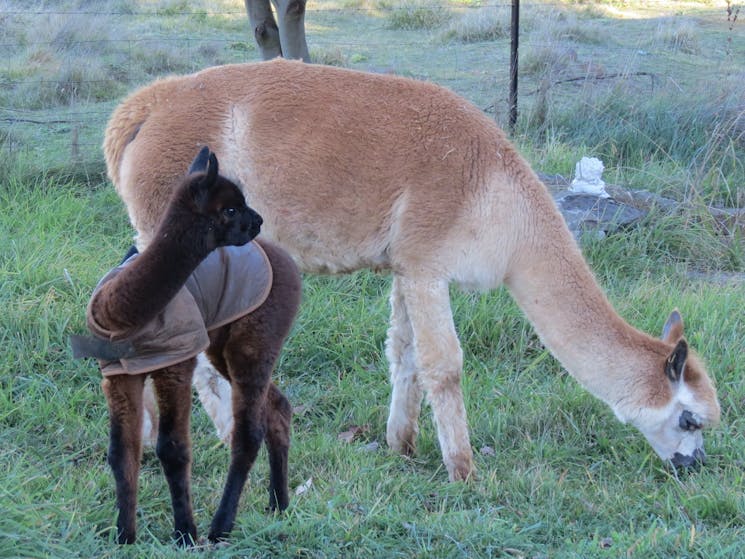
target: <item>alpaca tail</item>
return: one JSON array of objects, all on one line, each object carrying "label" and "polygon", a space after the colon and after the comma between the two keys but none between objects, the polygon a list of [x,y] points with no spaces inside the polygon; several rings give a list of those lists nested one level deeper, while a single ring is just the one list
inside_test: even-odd
[{"label": "alpaca tail", "polygon": [[118,190],[120,182],[120,168],[125,149],[136,137],[140,129],[151,113],[152,101],[152,92],[147,87],[130,95],[116,108],[111,117],[106,128],[104,137],[103,148],[109,178]]}]

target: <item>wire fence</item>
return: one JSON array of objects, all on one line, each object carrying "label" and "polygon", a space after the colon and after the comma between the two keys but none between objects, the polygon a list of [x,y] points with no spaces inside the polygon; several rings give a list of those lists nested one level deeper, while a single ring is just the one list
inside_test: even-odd
[{"label": "wire fence", "polygon": [[[128,91],[165,75],[192,72],[211,65],[260,60],[242,1],[225,4],[210,10],[191,7],[188,2],[161,2],[146,10],[139,2],[109,2],[109,9],[82,8],[66,10],[50,7],[10,8],[0,13],[0,144],[5,151],[27,161],[50,168],[82,163],[95,168],[103,165],[99,146],[109,113]],[[508,108],[510,3],[434,4],[406,4],[384,7],[359,6],[342,8],[325,6],[322,0],[309,4],[306,13],[306,32],[313,62],[340,65],[375,72],[393,73],[437,82],[469,98],[504,124]],[[521,110],[540,112],[541,97],[548,87],[563,87],[569,95],[618,80],[633,81],[641,92],[660,86],[659,69],[672,54],[649,56],[647,36],[625,46],[617,45],[609,56],[601,26],[574,9],[560,4],[530,3],[521,5],[521,89]]]}]

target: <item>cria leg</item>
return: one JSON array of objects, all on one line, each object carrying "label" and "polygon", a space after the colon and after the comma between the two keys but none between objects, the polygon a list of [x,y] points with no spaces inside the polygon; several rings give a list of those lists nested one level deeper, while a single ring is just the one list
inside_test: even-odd
[{"label": "cria leg", "polygon": [[136,511],[138,478],[142,447],[141,437],[142,433],[143,404],[142,400],[144,380],[144,375],[124,375],[106,377],[101,384],[107,400],[109,410],[110,438],[108,454],[108,461],[115,480],[118,515],[117,522],[117,541],[121,544],[134,543],[136,536]]},{"label": "cria leg", "polygon": [[[213,366],[202,352],[198,357],[193,380],[193,385],[205,410],[215,426],[218,438],[225,443],[229,445],[233,424],[230,384]],[[143,397],[144,403],[142,429],[143,441],[146,446],[154,447],[157,441],[159,418],[155,396],[151,379],[149,377],[145,384]]]},{"label": "cria leg", "polygon": [[[229,445],[233,426],[233,416],[231,398],[231,385],[214,367],[202,352],[198,356],[193,378],[193,385],[204,408],[216,428],[218,439]],[[146,445],[155,446],[158,430],[158,413],[151,378],[145,382],[144,399],[143,440]]]},{"label": "cria leg", "polygon": [[415,360],[419,375],[418,379],[431,406],[444,462],[451,481],[469,479],[474,470],[461,384],[462,368],[462,352],[453,323],[447,281],[425,281],[401,278],[400,285],[413,332]]},{"label": "cria leg", "polygon": [[245,347],[236,348],[231,354],[228,366],[231,379],[234,420],[234,430],[231,441],[231,459],[223,495],[213,519],[208,537],[210,541],[215,542],[228,536],[233,527],[240,497],[248,475],[266,435],[266,405],[270,374],[276,357],[276,353],[267,351],[252,355],[252,343],[247,343]]},{"label": "cria leg", "polygon": [[159,430],[156,451],[168,483],[171,496],[174,520],[174,528],[173,537],[180,546],[196,544],[197,534],[193,514],[190,485],[191,461],[190,422],[191,406],[191,378],[196,359],[190,359],[184,362],[155,372],[152,376],[160,412]]},{"label": "cria leg", "polygon": [[409,455],[414,454],[418,430],[418,420],[420,413],[423,393],[418,381],[414,352],[413,332],[401,289],[399,276],[394,276],[390,298],[391,312],[391,323],[387,333],[386,352],[390,368],[392,391],[387,428],[387,442],[391,448],[401,453]]},{"label": "cria leg", "polygon": [[266,433],[265,438],[268,454],[270,469],[269,502],[269,510],[273,511],[277,510],[282,511],[288,507],[289,503],[288,478],[288,455],[290,443],[292,408],[288,400],[274,384],[270,384],[267,397],[266,420]]}]

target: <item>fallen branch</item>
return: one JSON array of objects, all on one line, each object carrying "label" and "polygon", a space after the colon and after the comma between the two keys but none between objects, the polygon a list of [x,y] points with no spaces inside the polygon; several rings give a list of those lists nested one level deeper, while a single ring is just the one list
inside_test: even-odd
[{"label": "fallen branch", "polygon": [[49,120],[45,121],[32,119],[20,118],[10,118],[6,117],[4,118],[0,118],[0,121],[14,123],[21,123],[44,124],[71,124],[76,121],[66,120]]},{"label": "fallen branch", "polygon": [[[546,91],[557,85],[580,81],[589,81],[640,76],[645,77],[650,77],[654,88],[655,74],[641,71],[641,72],[626,73],[624,72],[594,75],[587,75],[568,78],[555,81],[549,84],[545,88]],[[542,86],[537,88],[522,95],[533,95],[545,89]]]}]

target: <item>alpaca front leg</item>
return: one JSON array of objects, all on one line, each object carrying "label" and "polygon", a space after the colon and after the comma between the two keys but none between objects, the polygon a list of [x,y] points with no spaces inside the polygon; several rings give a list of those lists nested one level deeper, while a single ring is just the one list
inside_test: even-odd
[{"label": "alpaca front leg", "polygon": [[156,446],[159,426],[159,418],[156,400],[153,387],[152,379],[148,376],[144,386],[143,397],[143,416],[142,439],[145,446],[152,447]]},{"label": "alpaca front leg", "polygon": [[118,515],[117,520],[117,543],[122,544],[130,544],[136,541],[136,514],[137,494],[142,445],[141,437],[143,407],[142,403],[144,379],[144,375],[116,375],[103,380],[102,388],[107,400],[109,411],[110,439],[107,459],[115,480]]},{"label": "alpaca front leg", "polygon": [[397,452],[412,456],[416,447],[416,440],[419,431],[418,422],[423,394],[419,384],[414,353],[413,333],[400,284],[400,279],[395,275],[390,297],[391,321],[386,340],[386,355],[389,362],[392,390],[386,436],[388,445]]},{"label": "alpaca front leg", "polygon": [[413,331],[415,360],[419,375],[419,382],[424,390],[431,407],[445,466],[451,481],[466,480],[474,474],[474,466],[461,385],[462,367],[462,352],[454,327],[447,282],[439,280],[419,281],[401,278],[401,288]]},{"label": "alpaca front leg", "polygon": [[160,412],[160,419],[156,453],[161,463],[170,490],[174,521],[173,539],[181,546],[193,545],[198,537],[193,514],[190,486],[191,459],[190,424],[191,400],[191,387],[192,373],[196,360],[191,359],[177,365],[158,371],[152,375]]}]

